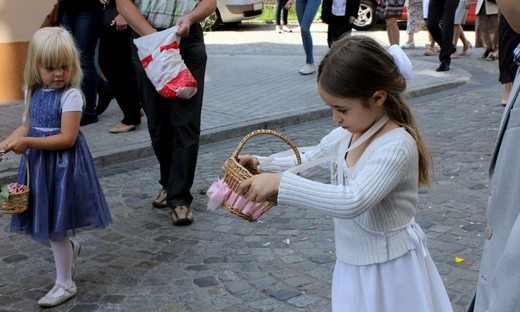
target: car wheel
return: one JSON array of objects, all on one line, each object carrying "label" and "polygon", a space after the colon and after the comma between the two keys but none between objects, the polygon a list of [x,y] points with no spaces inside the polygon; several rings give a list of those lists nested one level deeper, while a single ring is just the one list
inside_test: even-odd
[{"label": "car wheel", "polygon": [[376,15],[376,4],[375,4],[369,0],[361,0],[358,12],[358,17],[353,24],[353,28],[357,30],[366,30],[370,28],[376,24],[378,19]]}]

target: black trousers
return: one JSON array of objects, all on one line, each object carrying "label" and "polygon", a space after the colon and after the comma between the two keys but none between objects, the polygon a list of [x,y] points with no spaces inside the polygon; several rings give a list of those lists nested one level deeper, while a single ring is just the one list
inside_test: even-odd
[{"label": "black trousers", "polygon": [[[190,191],[193,184],[199,147],[199,142],[201,127],[201,116],[204,86],[204,79],[206,68],[207,58],[202,29],[199,23],[195,23],[190,27],[189,35],[180,40],[180,53],[186,65],[198,83],[198,92],[189,99],[185,100],[165,98],[157,92],[145,73],[137,54],[137,48],[133,44],[133,61],[136,72],[140,98],[147,117],[148,127],[153,149],[160,166],[160,178],[159,182],[167,191],[168,197],[167,201],[170,208],[174,208],[179,205],[191,205],[193,198]],[[134,32],[134,37],[138,36]]]},{"label": "black trousers", "polygon": [[128,28],[122,31],[118,31],[113,27],[103,29],[99,43],[98,60],[100,68],[104,76],[106,77],[111,90],[124,116],[121,122],[126,125],[137,125],[141,124],[140,110],[141,106],[138,91],[136,75],[132,61],[132,37],[131,39],[132,30]]},{"label": "black trousers", "polygon": [[333,42],[338,40],[347,33],[350,33],[352,29],[352,24],[348,23],[348,22],[345,16],[336,16],[331,14],[327,21],[328,24],[327,41],[329,48],[330,48]]},{"label": "black trousers", "polygon": [[[451,59],[451,55],[454,51],[453,41],[455,12],[460,0],[430,0],[428,8],[427,27],[434,40],[438,43],[441,48],[439,56],[440,63],[446,63],[450,66]],[[441,19],[442,21],[442,27],[441,24]]]}]

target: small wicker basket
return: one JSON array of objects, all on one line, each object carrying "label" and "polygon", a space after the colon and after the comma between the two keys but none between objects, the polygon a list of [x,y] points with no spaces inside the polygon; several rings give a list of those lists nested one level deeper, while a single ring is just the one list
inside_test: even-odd
[{"label": "small wicker basket", "polygon": [[27,175],[27,190],[22,192],[16,193],[9,193],[7,200],[0,196],[0,214],[4,214],[9,215],[19,214],[23,212],[28,208],[29,196],[29,190],[30,192],[29,183],[29,169],[27,157],[25,157],[25,164]]},{"label": "small wicker basket", "polygon": [[[297,164],[301,164],[301,156],[296,146],[285,136],[275,131],[266,129],[261,129],[252,132],[244,137],[230,157],[225,162],[222,169],[224,173],[223,181],[233,192],[228,195],[223,201],[221,205],[230,212],[248,221],[254,221],[264,214],[270,209],[277,204],[276,196],[271,197],[260,203],[253,203],[245,200],[240,196],[236,192],[240,184],[247,179],[259,173],[257,170],[243,166],[238,161],[238,157],[244,145],[251,137],[262,134],[272,135],[281,139],[289,145],[296,155]],[[246,209],[251,211],[245,212]]]}]

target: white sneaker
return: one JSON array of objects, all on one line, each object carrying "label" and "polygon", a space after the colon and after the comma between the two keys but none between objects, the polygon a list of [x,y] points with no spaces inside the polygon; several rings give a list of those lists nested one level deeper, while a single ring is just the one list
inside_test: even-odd
[{"label": "white sneaker", "polygon": [[314,64],[306,64],[297,72],[302,75],[306,75],[313,74],[316,70],[316,68]]},{"label": "white sneaker", "polygon": [[282,33],[282,29],[280,25],[276,25],[276,32],[278,33]]},{"label": "white sneaker", "polygon": [[286,32],[292,32],[292,29],[291,29],[286,25],[283,26],[283,31]]},{"label": "white sneaker", "polygon": [[406,43],[400,47],[403,49],[414,49],[415,47],[415,43],[413,42],[409,43]]}]

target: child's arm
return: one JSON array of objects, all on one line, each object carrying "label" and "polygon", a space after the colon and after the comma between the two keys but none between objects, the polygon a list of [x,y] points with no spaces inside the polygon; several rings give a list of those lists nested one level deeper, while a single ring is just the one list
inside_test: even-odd
[{"label": "child's arm", "polygon": [[0,143],[0,150],[2,150],[6,152],[11,150],[9,147],[10,143],[12,143],[15,139],[26,136],[28,132],[29,126],[27,122],[24,122],[13,131],[6,139],[1,142]]},{"label": "child's arm", "polygon": [[25,137],[26,131],[24,136],[19,136],[10,141],[7,146],[6,150],[11,150],[19,154],[24,153],[28,148],[32,148],[50,150],[57,150],[69,148],[74,145],[79,131],[81,116],[81,112],[65,112],[62,114],[61,125],[61,130],[59,134],[46,137]]},{"label": "child's arm", "polygon": [[[48,150],[57,150],[69,148],[75,144],[79,130],[83,104],[83,98],[80,91],[74,88],[71,88],[64,93],[61,99],[61,107],[62,111],[61,118],[61,124],[60,133],[45,137],[26,137],[27,132],[22,136],[17,137],[8,143],[8,149],[20,154],[25,152],[28,148],[32,148]],[[28,132],[29,126],[29,122],[25,126]]]},{"label": "child's arm", "polygon": [[280,182],[282,177],[282,173],[263,173],[252,177],[243,182],[238,189],[238,193],[244,195],[244,197],[254,202],[261,202],[270,197],[275,196],[278,192],[280,186]]}]

